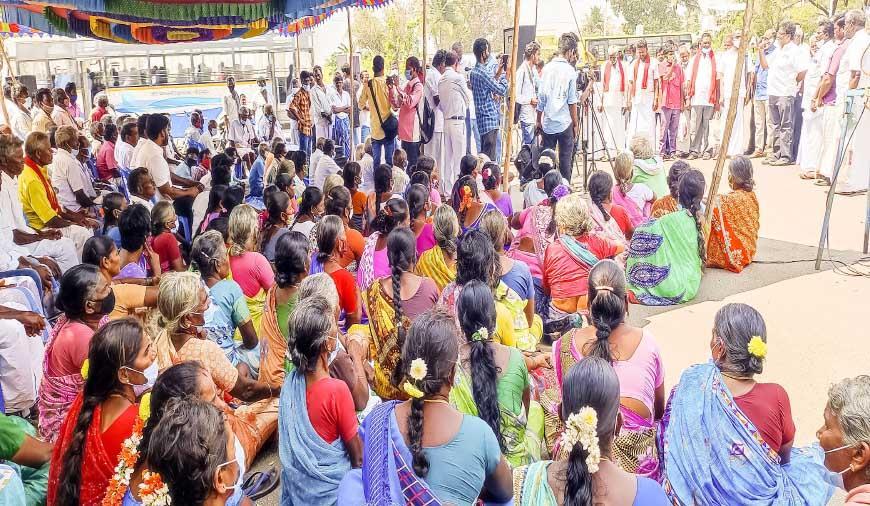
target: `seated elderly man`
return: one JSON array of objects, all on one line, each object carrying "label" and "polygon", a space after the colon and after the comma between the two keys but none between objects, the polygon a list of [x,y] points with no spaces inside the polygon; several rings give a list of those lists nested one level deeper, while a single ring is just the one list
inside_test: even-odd
[{"label": "seated elderly man", "polygon": [[46,167],[52,163],[53,156],[48,136],[40,132],[32,132],[25,141],[25,151],[24,168],[18,179],[19,195],[24,214],[30,227],[40,232],[55,229],[59,230],[61,235],[72,240],[76,247],[77,257],[80,255],[85,241],[93,235],[92,230],[98,227],[98,223],[84,214],[66,209],[60,204],[49,180]]},{"label": "seated elderly man", "polygon": [[239,108],[239,118],[231,122],[227,136],[228,146],[236,148],[240,157],[247,160],[249,167],[252,162],[255,154],[253,148],[257,140],[257,136],[253,125],[250,120],[250,110],[246,107]]},{"label": "seated elderly man", "polygon": [[[42,277],[46,280],[53,275],[58,276],[79,262],[73,241],[62,236],[60,231],[52,229],[37,231],[27,226],[19,195],[18,178],[24,167],[24,154],[21,141],[10,135],[1,135],[0,140],[0,250],[16,257],[28,257],[25,267],[34,267],[38,264],[42,266],[39,270]],[[18,268],[6,266],[8,270]]]},{"label": "seated elderly man", "polygon": [[[85,212],[94,207],[94,200],[98,194],[93,184],[93,179],[87,168],[81,162],[82,155],[87,156],[87,139],[82,146],[77,129],[70,126],[65,126],[57,129],[55,133],[55,143],[57,147],[51,166],[51,182],[54,189],[56,189],[58,202],[62,207],[75,212]],[[84,148],[85,153],[81,153]]]},{"label": "seated elderly man", "polygon": [[280,123],[274,113],[273,107],[270,103],[263,106],[263,113],[257,124],[257,134],[261,142],[272,143],[274,139],[279,139],[283,142],[285,138]]}]

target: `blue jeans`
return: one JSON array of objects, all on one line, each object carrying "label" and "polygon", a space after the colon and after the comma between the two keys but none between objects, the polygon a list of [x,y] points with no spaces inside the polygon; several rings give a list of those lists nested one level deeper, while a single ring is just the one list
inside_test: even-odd
[{"label": "blue jeans", "polygon": [[303,134],[304,133],[299,132],[299,150],[305,152],[307,156],[311,156],[312,146],[312,136]]},{"label": "blue jeans", "polygon": [[530,145],[534,142],[535,128],[535,123],[526,123],[521,121],[519,124],[522,134],[522,141],[523,145]]},{"label": "blue jeans", "polygon": [[381,165],[382,161],[381,155],[383,150],[384,157],[382,162],[391,165],[393,155],[396,145],[396,139],[394,138],[389,141],[372,139],[373,155],[373,166],[375,169]]},{"label": "blue jeans", "polygon": [[360,138],[360,143],[364,143],[371,133],[371,129],[370,126],[361,126],[360,129],[361,133]]},{"label": "blue jeans", "polygon": [[[470,125],[469,129],[473,137],[477,151],[479,152],[481,149],[481,137],[477,127],[477,122],[475,117],[474,119],[470,119],[469,124]],[[471,143],[469,140],[468,144],[470,150]]]}]

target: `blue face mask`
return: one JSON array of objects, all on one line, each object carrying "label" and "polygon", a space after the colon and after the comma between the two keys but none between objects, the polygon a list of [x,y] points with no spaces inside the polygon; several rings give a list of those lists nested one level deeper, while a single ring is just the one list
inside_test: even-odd
[{"label": "blue face mask", "polygon": [[406,70],[405,72],[405,76],[406,80],[410,81],[412,78],[412,74],[411,70]]}]

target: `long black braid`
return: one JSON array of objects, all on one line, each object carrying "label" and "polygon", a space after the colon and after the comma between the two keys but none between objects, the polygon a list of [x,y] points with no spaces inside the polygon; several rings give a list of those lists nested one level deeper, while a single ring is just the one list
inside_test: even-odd
[{"label": "long black braid", "polygon": [[705,179],[703,173],[692,168],[680,177],[678,195],[680,205],[691,214],[695,221],[697,232],[698,252],[702,266],[706,264],[706,251],[703,228],[703,216],[701,212],[701,201],[703,197],[705,186]]},{"label": "long black braid", "polygon": [[564,182],[560,172],[557,170],[553,169],[544,174],[544,189],[548,197],[548,203],[551,210],[551,219],[547,229],[547,234],[551,236],[556,233],[556,229],[555,210],[558,199],[553,194],[554,190]]},{"label": "long black braid", "polygon": [[588,187],[589,194],[591,200],[598,208],[604,217],[605,221],[609,221],[611,217],[604,207],[604,203],[610,198],[613,185],[613,179],[608,173],[601,171],[597,171],[589,178]]}]

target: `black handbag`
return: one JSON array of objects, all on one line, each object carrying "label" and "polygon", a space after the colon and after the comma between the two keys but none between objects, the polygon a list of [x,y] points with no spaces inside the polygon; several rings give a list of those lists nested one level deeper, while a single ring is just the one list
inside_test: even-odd
[{"label": "black handbag", "polygon": [[390,111],[386,119],[383,118],[380,112],[373,88],[372,82],[370,79],[369,85],[372,101],[374,104],[378,118],[385,135],[383,140],[387,142],[392,141],[397,136],[399,125],[398,118]]}]

